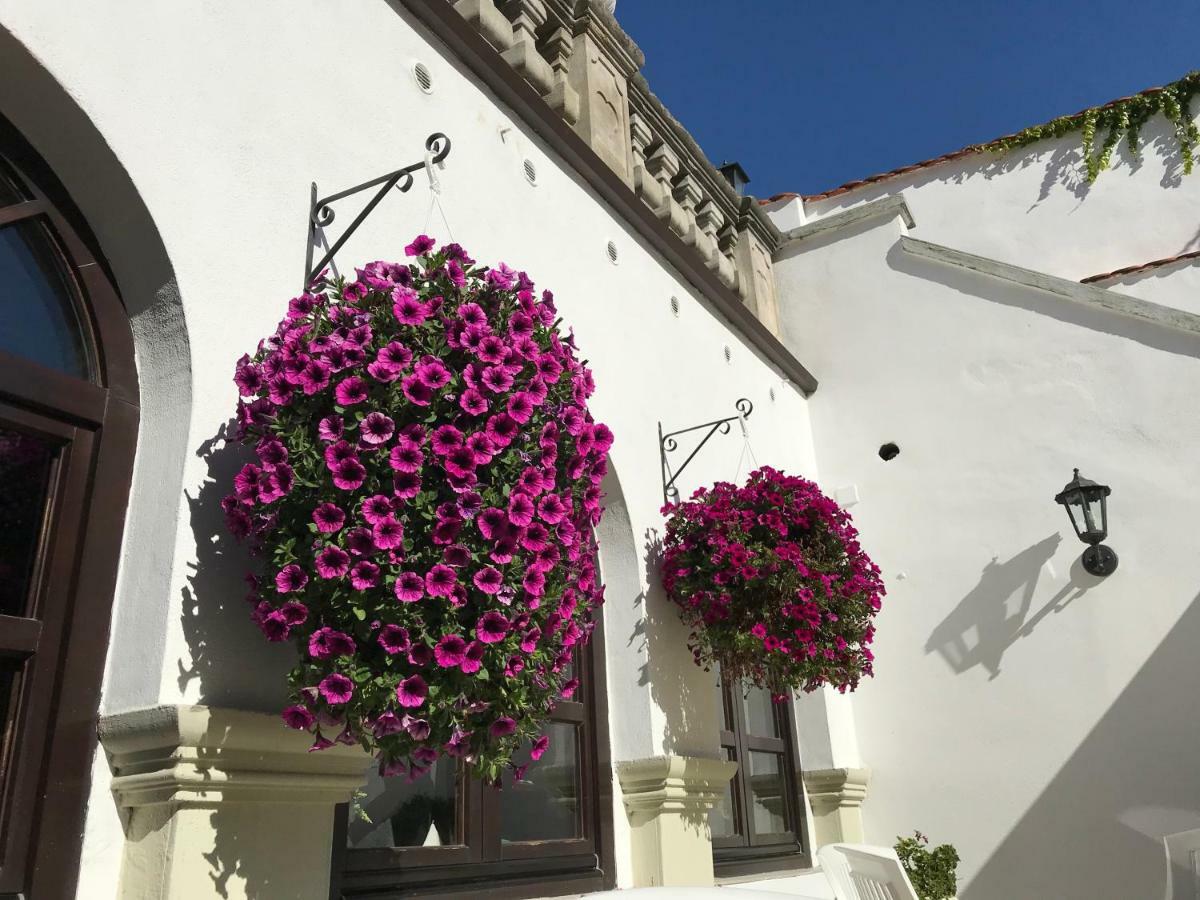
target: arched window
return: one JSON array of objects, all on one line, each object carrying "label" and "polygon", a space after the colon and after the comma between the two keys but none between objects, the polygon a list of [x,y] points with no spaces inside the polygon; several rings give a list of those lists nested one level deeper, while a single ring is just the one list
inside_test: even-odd
[{"label": "arched window", "polygon": [[73,896],[95,732],[95,719],[106,648],[113,589],[138,419],[138,401],[129,324],[111,282],[98,261],[89,236],[61,187],[9,124],[0,118],[0,895]]}]

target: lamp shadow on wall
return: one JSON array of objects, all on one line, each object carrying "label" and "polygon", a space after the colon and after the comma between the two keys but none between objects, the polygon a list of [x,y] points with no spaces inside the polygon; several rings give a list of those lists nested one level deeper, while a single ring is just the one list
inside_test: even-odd
[{"label": "lamp shadow on wall", "polygon": [[[245,573],[261,568],[226,530],[220,499],[232,491],[233,476],[253,455],[229,439],[233,421],[223,424],[214,437],[202,443],[195,454],[207,464],[206,476],[196,496],[187,493],[196,557],[182,595],[181,627],[189,650],[189,660],[177,660],[179,691],[186,696],[195,688],[202,705],[276,713],[286,703],[286,675],[295,658],[291,644],[269,644],[251,622]],[[279,873],[254,861],[263,855],[248,847],[253,837],[223,821],[231,815],[219,806],[211,813],[216,846],[203,855],[210,868],[211,890],[221,897],[270,898]]]},{"label": "lamp shadow on wall", "polygon": [[[1197,775],[1197,748],[1200,744],[1200,692],[1186,686],[1200,684],[1200,596],[1195,596],[1158,645],[1149,650],[1142,665],[960,895],[964,900],[1007,900],[1038,897],[1074,900],[1097,898],[1137,898],[1143,900],[1194,900],[1196,882],[1187,851],[1200,848],[1200,781]],[[1110,640],[1121,641],[1124,636],[1116,632]],[[1103,690],[1103,678],[1097,678],[1097,690]]]},{"label": "lamp shadow on wall", "polygon": [[934,629],[925,644],[925,653],[937,652],[956,674],[963,674],[978,665],[987,670],[990,680],[1000,676],[1003,656],[1017,640],[1031,635],[1036,627],[1051,614],[1058,614],[1103,579],[1085,573],[1078,557],[1072,564],[1069,581],[1051,599],[1030,615],[1038,583],[1045,565],[1055,554],[1062,539],[1057,532],[1003,562],[994,557],[984,568],[978,583]]}]

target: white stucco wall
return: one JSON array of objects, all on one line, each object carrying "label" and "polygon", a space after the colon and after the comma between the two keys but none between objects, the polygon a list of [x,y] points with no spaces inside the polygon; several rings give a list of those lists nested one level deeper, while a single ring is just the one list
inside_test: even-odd
[{"label": "white stucco wall", "polygon": [[[1090,185],[1086,182],[1078,132],[1000,156],[987,150],[804,205],[807,221],[883,196],[903,192],[917,223],[916,237],[1074,280],[1200,249],[1200,223],[1195,212],[1200,201],[1200,171],[1185,176],[1168,120],[1157,115],[1143,127],[1141,160],[1133,160],[1123,142],[1113,155],[1112,166]],[[779,227],[795,227],[797,214],[784,212]]]},{"label": "white stucco wall", "polygon": [[1096,283],[1117,292],[1200,314],[1200,259],[1193,258],[1135,273],[1131,273]]},{"label": "white stucco wall", "polygon": [[[810,476],[816,475],[806,399],[769,366],[529,132],[411,23],[404,12],[385,3],[274,2],[217,6],[195,2],[149,8],[110,0],[85,5],[3,0],[0,11],[7,61],[23,80],[0,86],[0,109],[28,134],[84,209],[107,251],[131,308],[149,310],[135,329],[143,396],[143,420],[102,713],[180,701],[274,711],[282,699],[291,648],[267,645],[249,622],[240,579],[243,558],[223,533],[217,504],[239,462],[212,440],[234,410],[233,363],[275,325],[301,280],[310,180],[327,194],[421,158],[425,135],[442,130],[454,144],[440,176],[448,230],[434,211],[424,175],[409,194],[389,196],[338,257],[343,267],[402,254],[402,247],[419,230],[459,241],[480,261],[511,263],[551,290],[597,376],[592,409],[617,435],[610,486],[621,493],[601,552],[609,590],[606,623],[613,760],[667,753],[717,755],[710,685],[686,652],[684,629],[645,569],[646,547],[660,531],[662,502],[656,426],[683,427],[730,413],[743,395],[756,405],[750,424],[757,460]],[[107,765],[96,762],[79,897],[109,898],[115,891],[121,830],[108,790]],[[707,446],[680,482],[685,495],[700,484],[734,476],[742,446],[736,432]],[[52,108],[90,135],[117,176],[96,186],[94,155],[66,140],[71,129],[48,117]],[[136,206],[156,240],[125,244],[113,207]],[[619,797],[615,801],[619,879],[629,879],[629,849]],[[137,284],[133,277],[151,243],[161,277]],[[434,92],[422,94],[410,73],[418,59],[433,73]],[[537,166],[537,186],[524,178],[525,159]],[[606,258],[609,240],[619,249],[617,266]],[[342,205],[334,232],[354,214]]]},{"label": "white stucco wall", "polygon": [[[963,900],[1155,898],[1169,895],[1166,847],[1200,825],[1200,713],[1195,686],[1200,678],[1200,566],[1194,522],[1200,498],[1200,420],[1192,413],[1200,386],[1200,338],[1143,326],[1011,283],[911,257],[900,251],[901,220],[881,218],[833,236],[800,243],[777,260],[784,338],[823,378],[810,404],[820,472],[828,485],[856,484],[862,500],[852,509],[865,547],[882,567],[890,591],[878,621],[877,673],[852,700],[863,762],[874,770],[864,814],[869,842],[887,844],[917,828],[960,849]],[[966,220],[963,194],[988,188],[1000,197],[973,196],[982,209],[1017,206],[1001,181],[973,180],[940,188],[943,208],[929,195],[907,191],[922,238],[1000,256],[1030,268],[1051,268],[1035,226],[1014,229],[1011,247],[987,246]],[[1086,575],[1078,561],[1082,548],[1053,499],[1075,467],[1112,487],[1110,544],[1120,555],[1120,569],[1105,581]],[[1186,188],[1143,187],[1146,221],[1181,202]],[[1045,161],[1040,155],[1016,169],[1024,183],[1038,183]],[[1068,222],[1099,218],[1088,210],[1098,195],[1090,195]],[[886,463],[876,453],[889,440],[900,445],[900,456]],[[1138,228],[1122,229],[1131,246],[1145,240]],[[1096,187],[1122,183],[1121,173],[1107,173]],[[956,209],[963,213],[959,234],[949,233]],[[1119,258],[1163,252],[1136,247]],[[1054,190],[1048,203],[1075,205]]]}]

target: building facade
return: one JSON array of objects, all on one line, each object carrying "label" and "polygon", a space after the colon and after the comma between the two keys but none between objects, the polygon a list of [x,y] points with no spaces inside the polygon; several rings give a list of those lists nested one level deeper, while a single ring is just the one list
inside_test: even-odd
[{"label": "building facade", "polygon": [[[814,849],[839,839],[887,844],[916,827],[960,847],[963,898],[1183,896],[1200,834],[1195,678],[1195,417],[1189,414],[1200,328],[1190,288],[1196,190],[1170,153],[1162,120],[1144,129],[1153,152],[1083,186],[1073,174],[1070,136],[1002,157],[977,152],[816,198],[785,196],[761,203],[734,190],[640,77],[641,54],[603,3],[580,0],[391,0],[375,3],[178,4],[151,11],[109,1],[76,8],[14,0],[0,6],[0,268],[12,290],[0,339],[0,509],[5,537],[0,605],[0,898],[550,896],[613,888],[741,881],[796,894],[830,897]],[[333,260],[341,268],[398,255],[414,233],[458,241],[487,263],[507,262],[551,289],[598,382],[592,409],[615,433],[598,540],[607,598],[595,640],[578,660],[581,693],[557,712],[555,751],[500,793],[441,771],[414,785],[379,779],[356,747],[308,753],[308,741],[279,722],[293,650],[261,640],[243,600],[246,557],[224,530],[220,500],[243,461],[226,430],[237,396],[230,374],[299,290],[306,252],[335,243],[354,207],[309,232],[313,201],[425,159],[429,135],[446,135],[450,152],[384,198]],[[746,430],[711,440],[679,479],[680,492],[745,474],[747,457],[812,479],[849,508],[891,591],[879,620],[878,675],[852,696],[821,691],[778,706],[698,668],[653,564],[665,487],[659,433],[733,415],[743,397],[754,405]],[[1075,466],[1111,485],[1115,576],[1088,577],[1051,497]]]}]

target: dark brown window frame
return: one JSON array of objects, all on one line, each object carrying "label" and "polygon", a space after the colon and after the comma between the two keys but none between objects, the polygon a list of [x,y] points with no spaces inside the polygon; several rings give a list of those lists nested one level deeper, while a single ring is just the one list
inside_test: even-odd
[{"label": "dark brown window frame", "polygon": [[6,163],[3,176],[17,184],[26,200],[0,207],[0,226],[26,220],[41,225],[59,257],[73,293],[84,341],[91,347],[92,380],[74,378],[10,354],[0,353],[0,417],[24,430],[50,437],[62,446],[31,591],[32,601],[23,616],[6,617],[0,628],[6,636],[1,654],[24,665],[14,713],[21,739],[13,745],[0,813],[7,822],[24,822],[26,827],[5,828],[0,843],[0,898],[22,894],[35,897],[74,897],[96,738],[96,716],[110,628],[111,610],[138,428],[139,402],[132,336],[128,318],[93,236],[63,187],[11,124],[0,116],[0,155]]},{"label": "dark brown window frame", "polygon": [[576,669],[584,702],[561,701],[551,720],[579,725],[580,781],[578,792],[583,838],[501,844],[500,811],[503,795],[473,779],[458,793],[456,819],[465,830],[463,845],[433,848],[422,847],[354,849],[345,847],[349,807],[343,803],[336,812],[330,897],[334,900],[342,898],[461,897],[466,893],[488,899],[542,897],[612,889],[616,885],[612,825],[613,808],[603,624],[601,610],[590,640],[580,652]]},{"label": "dark brown window frame", "polygon": [[[730,836],[713,836],[714,873],[719,877],[756,874],[779,870],[809,868],[812,860],[807,829],[793,711],[791,699],[771,705],[779,738],[750,735],[747,729],[741,682],[722,678],[721,693],[725,716],[720,733],[720,745],[729,758],[738,762],[738,771],[731,783],[737,833]],[[785,816],[791,828],[784,832],[761,835],[755,832],[752,820],[752,796],[746,775],[749,751],[763,751],[782,755]]]}]

